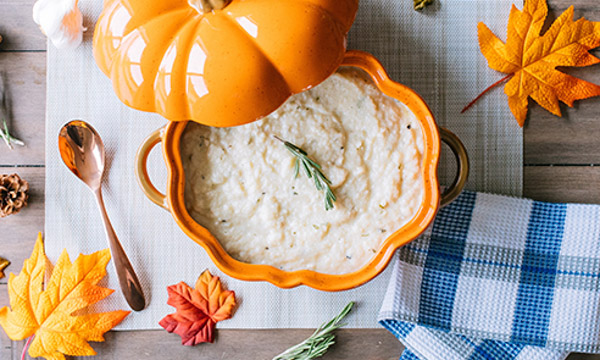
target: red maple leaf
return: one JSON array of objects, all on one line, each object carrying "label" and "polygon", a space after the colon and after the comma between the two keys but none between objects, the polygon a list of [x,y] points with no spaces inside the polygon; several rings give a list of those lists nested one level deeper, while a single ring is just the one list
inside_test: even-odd
[{"label": "red maple leaf", "polygon": [[176,312],[163,318],[159,323],[168,332],[178,334],[182,339],[182,345],[191,346],[201,343],[214,341],[214,330],[217,322],[230,318],[235,304],[235,293],[231,291],[224,291],[218,276],[212,276],[207,269],[199,276],[194,289],[183,282],[167,287],[169,296],[167,304],[176,308]]}]

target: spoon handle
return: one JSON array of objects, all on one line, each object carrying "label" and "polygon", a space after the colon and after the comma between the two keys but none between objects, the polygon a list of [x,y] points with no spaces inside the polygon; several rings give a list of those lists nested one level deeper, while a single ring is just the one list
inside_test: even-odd
[{"label": "spoon handle", "polygon": [[136,311],[142,311],[145,307],[145,298],[140,284],[136,274],[111,224],[106,211],[103,200],[101,190],[94,191],[102,216],[111,252],[122,292],[126,300],[131,308]]}]

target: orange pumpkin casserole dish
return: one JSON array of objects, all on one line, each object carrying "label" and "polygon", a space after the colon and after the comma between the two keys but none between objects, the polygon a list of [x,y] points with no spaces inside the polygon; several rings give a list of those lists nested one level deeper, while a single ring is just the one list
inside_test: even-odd
[{"label": "orange pumpkin casserole dish", "polygon": [[[135,171],[141,188],[151,201],[169,211],[183,232],[204,248],[219,269],[236,279],[269,282],[284,288],[305,285],[330,292],[352,288],[371,280],[387,266],[395,249],[413,240],[429,226],[439,207],[452,201],[463,189],[468,172],[468,157],[459,139],[447,130],[438,128],[427,104],[411,89],[390,79],[379,61],[368,53],[346,50],[347,36],[358,9],[358,0],[180,0],[162,1],[132,0],[106,0],[94,31],[94,56],[99,69],[109,77],[118,98],[130,108],[162,114],[169,122],[146,138],[137,152]],[[441,139],[450,146],[458,161],[458,175],[445,192],[440,195],[437,174]],[[165,194],[160,192],[148,179],[147,163],[149,151],[160,142],[168,174]],[[298,159],[302,159],[298,178],[293,177]],[[318,177],[307,178],[308,165]]]}]

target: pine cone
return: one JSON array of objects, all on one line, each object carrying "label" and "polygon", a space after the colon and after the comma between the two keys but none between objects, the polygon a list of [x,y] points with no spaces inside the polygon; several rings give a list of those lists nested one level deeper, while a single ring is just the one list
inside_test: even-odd
[{"label": "pine cone", "polygon": [[0,218],[5,217],[9,215],[18,213],[21,209],[27,205],[29,185],[27,181],[23,180],[16,173],[11,175],[0,175]]}]

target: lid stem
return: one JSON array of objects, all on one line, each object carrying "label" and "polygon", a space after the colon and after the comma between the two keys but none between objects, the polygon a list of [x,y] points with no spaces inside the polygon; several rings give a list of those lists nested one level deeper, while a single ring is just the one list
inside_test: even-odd
[{"label": "lid stem", "polygon": [[216,10],[220,10],[226,7],[232,0],[188,0],[189,4],[194,8],[200,13],[203,14],[211,12]]}]

